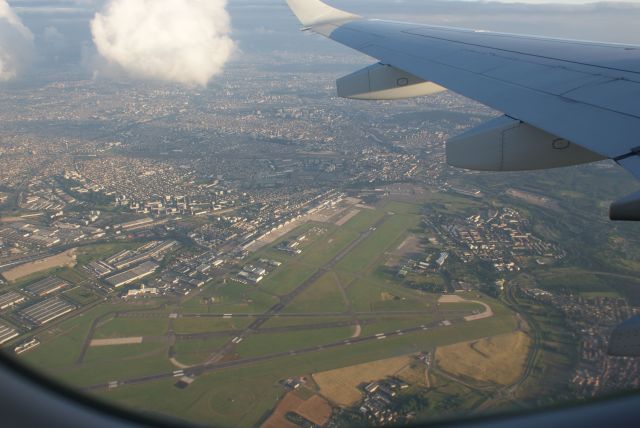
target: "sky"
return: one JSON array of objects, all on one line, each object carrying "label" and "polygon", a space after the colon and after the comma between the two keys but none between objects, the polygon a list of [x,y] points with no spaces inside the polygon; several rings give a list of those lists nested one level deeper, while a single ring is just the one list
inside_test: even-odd
[{"label": "sky", "polygon": [[[75,67],[85,69],[95,75],[117,78],[122,75],[136,79],[174,82],[190,86],[204,86],[221,73],[225,66],[233,62],[275,51],[284,51],[292,53],[349,54],[349,50],[310,34],[299,34],[299,25],[282,0],[0,0],[0,81],[26,78],[49,67]],[[366,16],[469,28],[580,39],[640,44],[640,0],[621,2],[602,2],[531,0],[520,2],[509,0],[500,2],[467,0],[331,0],[330,4]]]}]

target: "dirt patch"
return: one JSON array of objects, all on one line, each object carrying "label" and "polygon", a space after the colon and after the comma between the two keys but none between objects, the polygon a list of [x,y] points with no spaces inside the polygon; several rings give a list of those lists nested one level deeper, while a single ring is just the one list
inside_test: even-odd
[{"label": "dirt patch", "polygon": [[421,250],[420,245],[420,238],[413,234],[411,234],[398,246],[396,251],[398,251],[400,255],[406,254],[408,252],[417,252]]},{"label": "dirt patch", "polygon": [[376,208],[372,206],[367,205],[359,203],[359,204],[354,205],[359,208],[371,210],[375,210]]},{"label": "dirt patch", "polygon": [[262,424],[261,428],[300,428],[296,424],[290,421],[286,418],[286,414],[290,412],[296,413],[316,425],[321,426],[327,423],[331,415],[331,407],[328,402],[321,397],[315,394],[306,400],[298,396],[293,392],[288,392],[278,404],[270,417]]},{"label": "dirt patch", "polygon": [[398,267],[404,258],[408,257],[412,254],[423,254],[423,248],[421,244],[421,239],[414,234],[410,234],[398,247],[393,250],[390,256],[385,265],[389,267]]},{"label": "dirt patch", "polygon": [[350,210],[336,221],[335,223],[337,226],[341,226],[345,224],[359,213],[360,213],[360,210],[356,209],[351,209],[353,210]]},{"label": "dirt patch", "polygon": [[42,259],[20,265],[2,273],[5,279],[9,281],[15,281],[32,274],[56,268],[67,267],[73,267],[76,263],[76,249],[74,248],[59,254]]},{"label": "dirt patch", "polygon": [[505,193],[509,196],[524,201],[533,205],[539,206],[544,208],[548,208],[559,212],[563,211],[558,201],[548,197],[540,195],[517,189],[510,188]]},{"label": "dirt patch", "polygon": [[359,338],[362,332],[362,328],[360,324],[356,324],[354,327],[354,332],[351,338]]},{"label": "dirt patch", "polygon": [[382,292],[381,294],[380,292],[380,300],[383,301],[390,301],[395,300],[396,296],[395,296],[390,293],[386,292]]},{"label": "dirt patch", "polygon": [[124,338],[99,339],[94,339],[91,341],[89,346],[93,347],[106,346],[128,345],[131,344],[139,344],[143,342],[143,337],[128,337]]},{"label": "dirt patch", "polygon": [[362,398],[362,393],[357,387],[363,383],[381,379],[394,375],[402,370],[411,363],[411,356],[402,356],[375,361],[318,373],[312,375],[313,379],[320,388],[320,393],[330,400],[340,405],[345,406],[353,405]]},{"label": "dirt patch", "polygon": [[531,341],[529,337],[523,332],[516,332],[470,342],[465,342],[438,348],[436,352],[436,362],[441,369],[453,375],[464,376],[483,382],[490,382],[505,385],[509,385],[515,382],[522,373]]}]

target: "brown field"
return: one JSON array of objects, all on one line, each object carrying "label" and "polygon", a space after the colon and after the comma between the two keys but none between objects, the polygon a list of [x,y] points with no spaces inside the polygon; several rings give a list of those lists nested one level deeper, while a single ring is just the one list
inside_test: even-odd
[{"label": "brown field", "polygon": [[20,265],[2,273],[2,274],[7,281],[15,281],[35,273],[61,267],[73,267],[76,263],[76,249],[74,248],[59,254],[42,259]]},{"label": "brown field", "polygon": [[407,366],[396,374],[397,377],[411,385],[424,386],[428,386],[428,376],[426,366],[422,363],[416,363],[414,360],[414,363]]},{"label": "brown field", "polygon": [[306,400],[298,396],[293,392],[288,392],[285,396],[279,403],[269,418],[262,424],[261,428],[298,428],[298,426],[286,419],[285,415],[289,412],[294,412],[317,425],[322,426],[329,420],[332,410],[328,402],[321,397],[315,394]]},{"label": "brown field", "polygon": [[320,393],[330,400],[340,405],[347,406],[354,404],[362,398],[362,394],[358,388],[360,384],[386,378],[386,377],[394,375],[409,365],[411,361],[411,356],[403,356],[374,361],[318,373],[312,375],[313,379],[320,388]]},{"label": "brown field", "polygon": [[503,385],[508,385],[514,383],[522,372],[531,342],[530,338],[523,332],[515,332],[469,342],[465,342],[438,348],[435,355],[437,364],[439,368],[453,375],[461,375],[483,382],[491,382]]},{"label": "brown field", "polygon": [[321,426],[325,424],[329,419],[331,417],[332,411],[331,407],[327,401],[318,395],[313,395],[312,397],[302,403],[295,411],[297,413],[317,425]]}]

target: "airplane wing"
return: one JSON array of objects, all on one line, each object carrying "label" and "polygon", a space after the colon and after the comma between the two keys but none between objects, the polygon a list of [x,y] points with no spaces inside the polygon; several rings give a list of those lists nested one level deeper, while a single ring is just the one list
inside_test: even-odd
[{"label": "airplane wing", "polygon": [[[318,0],[286,0],[303,25],[303,30],[310,30],[377,59],[378,63],[338,80],[338,95],[359,99],[392,99],[430,94],[446,88],[502,112],[506,115],[447,141],[447,162],[455,166],[481,170],[515,170],[542,169],[612,159],[640,180],[640,46],[589,42],[518,35],[370,19],[336,9]],[[640,191],[612,204],[610,218],[620,220],[640,220]]]}]

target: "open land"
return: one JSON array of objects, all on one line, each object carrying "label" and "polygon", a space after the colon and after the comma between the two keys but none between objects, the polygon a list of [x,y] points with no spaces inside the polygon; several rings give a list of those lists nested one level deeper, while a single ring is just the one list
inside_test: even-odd
[{"label": "open land", "polygon": [[[314,373],[325,390],[343,390],[349,397],[322,392],[333,401],[345,405],[361,397],[356,386],[362,381],[397,372],[409,363],[406,355],[431,349],[439,346],[511,331],[516,326],[512,314],[496,300],[475,299],[489,306],[495,316],[470,322],[463,320],[483,306],[464,307],[469,303],[450,303],[442,310],[437,303],[438,297],[404,287],[401,278],[381,272],[378,268],[407,238],[420,219],[414,206],[391,201],[375,209],[362,210],[341,226],[321,223],[327,232],[310,235],[300,255],[280,257],[283,263],[256,288],[248,285],[215,283],[202,292],[215,298],[214,304],[202,305],[195,295],[183,304],[160,310],[140,307],[133,311],[102,304],[81,318],[63,322],[49,337],[43,336],[42,345],[24,355],[33,362],[64,351],[65,356],[53,357],[50,367],[53,376],[95,393],[104,399],[159,412],[168,412],[197,421],[209,420],[213,413],[222,426],[252,426],[271,412],[274,397],[282,397],[285,391],[273,385],[288,377]],[[172,378],[178,374],[196,379],[184,389],[173,388]],[[331,370],[345,370],[344,387],[331,386]],[[277,240],[251,255],[255,260],[273,255]],[[129,343],[130,338],[143,338],[142,343]],[[295,229],[281,239],[301,233]],[[221,381],[228,376],[233,376],[234,382]],[[302,225],[300,230],[309,230],[309,225]],[[237,405],[229,401],[238,396]],[[218,401],[222,394],[230,398]]]},{"label": "open land", "polygon": [[362,397],[362,391],[357,387],[366,382],[382,379],[397,374],[409,365],[411,361],[411,356],[401,356],[374,361],[313,374],[313,378],[320,388],[320,393],[335,403],[345,406],[352,405],[359,401]]},{"label": "open land", "polygon": [[59,254],[23,264],[15,267],[2,273],[5,279],[9,281],[16,281],[33,274],[57,268],[66,267],[73,267],[76,263],[76,254],[75,249],[71,249]]},{"label": "open land", "polygon": [[492,382],[504,385],[508,385],[516,381],[524,368],[525,361],[531,342],[530,338],[523,332],[515,332],[469,342],[439,347],[436,352],[436,362],[441,369],[452,374],[465,376],[481,382]]}]

